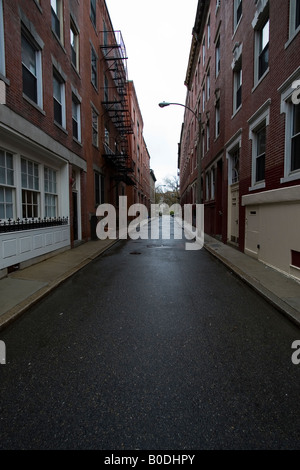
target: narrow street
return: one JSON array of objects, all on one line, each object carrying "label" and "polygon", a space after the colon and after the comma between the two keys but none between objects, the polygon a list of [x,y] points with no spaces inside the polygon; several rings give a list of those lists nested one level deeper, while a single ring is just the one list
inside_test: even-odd
[{"label": "narrow street", "polygon": [[209,449],[300,449],[299,405],[300,367],[291,362],[291,343],[300,338],[299,329],[290,322],[204,250],[186,252],[183,240],[138,240],[120,241],[120,242],[65,283],[1,333],[0,339],[6,342],[7,364],[0,367],[0,449],[13,449],[196,450]]}]

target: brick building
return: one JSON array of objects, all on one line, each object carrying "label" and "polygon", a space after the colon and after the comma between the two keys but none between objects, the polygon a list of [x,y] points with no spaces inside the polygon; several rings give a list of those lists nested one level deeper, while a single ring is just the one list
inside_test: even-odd
[{"label": "brick building", "polygon": [[300,109],[296,99],[297,82],[300,78],[300,0],[233,0],[227,1],[219,0],[199,1],[196,16],[186,76],[187,95],[186,104],[193,112],[186,109],[180,144],[179,165],[182,203],[194,203],[202,201],[205,206],[205,232],[235,246],[240,250],[281,271],[298,279],[300,275]]},{"label": "brick building", "polygon": [[144,125],[141,111],[139,105],[137,96],[133,81],[128,81],[128,93],[130,108],[130,113],[132,117],[133,125],[133,133],[129,136],[130,154],[132,158],[133,166],[133,176],[135,184],[128,192],[128,206],[137,203],[145,204],[149,211],[150,203],[150,156],[144,139],[143,132]]},{"label": "brick building", "polygon": [[0,274],[4,275],[10,270],[52,254],[95,236],[96,207],[103,202],[114,204],[117,208],[119,196],[128,194],[137,183],[133,176],[134,171],[132,157],[129,151],[129,137],[134,131],[128,94],[126,49],[120,31],[114,31],[105,0],[0,0]]}]

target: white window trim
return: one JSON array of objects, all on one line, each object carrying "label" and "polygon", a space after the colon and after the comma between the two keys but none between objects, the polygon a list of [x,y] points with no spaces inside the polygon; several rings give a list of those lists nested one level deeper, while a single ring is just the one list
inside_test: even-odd
[{"label": "white window trim", "polygon": [[23,31],[21,32],[23,33],[27,40],[35,51],[36,66],[36,70],[37,92],[37,102],[33,101],[24,93],[23,92],[23,97],[28,101],[42,110],[43,110],[43,94],[42,71],[42,52],[35,44],[34,38],[31,37]]},{"label": "white window trim", "polygon": [[232,185],[232,159],[232,155],[238,147],[241,152],[242,140],[242,129],[240,129],[230,140],[226,145],[226,158],[228,162],[228,185]]},{"label": "white window trim", "polygon": [[60,35],[59,37],[53,29],[52,30],[52,31],[61,44],[64,45],[64,29],[63,31],[64,24],[63,11],[63,7],[62,0],[56,0],[57,12],[55,12],[56,15],[59,20],[60,24],[59,23],[60,29]]},{"label": "white window trim", "polygon": [[293,83],[300,79],[300,66],[289,78],[278,90],[281,94],[281,113],[286,115],[285,124],[285,147],[284,170],[284,177],[280,179],[280,183],[285,183],[293,181],[300,179],[300,170],[291,171],[291,148],[292,126],[292,96],[295,91],[295,88],[293,88]]},{"label": "white window trim", "polygon": [[270,107],[271,101],[269,98],[262,106],[248,121],[249,127],[249,140],[252,140],[252,163],[251,182],[251,186],[248,191],[254,191],[260,189],[262,189],[266,187],[265,181],[259,182],[256,183],[255,179],[256,171],[256,157],[257,159],[256,150],[256,144],[255,146],[256,138],[256,132],[263,122],[265,122],[265,126],[268,127],[270,120]]},{"label": "white window trim", "polygon": [[[61,127],[65,130],[66,128],[66,100],[65,85],[65,81],[64,79],[56,69],[55,77],[58,82],[60,86],[61,98],[62,114],[62,124],[61,124],[54,120],[55,124]],[[60,77],[61,81],[58,80],[58,77]],[[54,96],[53,94],[53,98],[54,100]]]},{"label": "white window trim", "polygon": [[289,38],[285,45],[285,48],[287,48],[298,34],[300,30],[300,24],[296,30],[295,27],[296,7],[296,0],[290,0],[290,4],[289,21]]},{"label": "white window trim", "polygon": [[240,67],[240,68],[234,71],[233,84],[233,116],[241,109],[242,105],[242,98],[240,104],[237,108],[237,101],[238,81],[239,77],[241,79],[240,81],[240,85],[241,89],[243,85],[243,80],[242,67]]},{"label": "white window trim", "polygon": [[[73,138],[77,141],[81,143],[81,106],[80,102],[77,101],[76,103],[74,100],[74,102],[76,106],[76,119],[78,127],[78,135],[76,138],[73,134]],[[72,106],[73,104],[73,97],[72,99]],[[73,114],[72,117],[73,119]]]},{"label": "white window trim", "polygon": [[234,31],[233,36],[235,33],[239,26],[243,16],[243,12],[241,15],[238,21],[237,20],[237,11],[239,4],[240,0],[234,0]]},{"label": "white window trim", "polygon": [[[215,42],[216,46],[215,47],[215,65],[216,79],[219,75],[221,70],[221,47],[220,38],[220,34],[218,34],[218,35]],[[219,42],[219,47],[218,45]],[[218,68],[217,66],[218,64]]]},{"label": "white window trim", "polygon": [[220,133],[220,125],[219,126],[219,131],[217,134],[218,128],[217,124],[219,123],[220,124],[220,100],[219,99],[216,103],[215,110],[215,139],[217,139],[219,137]]}]

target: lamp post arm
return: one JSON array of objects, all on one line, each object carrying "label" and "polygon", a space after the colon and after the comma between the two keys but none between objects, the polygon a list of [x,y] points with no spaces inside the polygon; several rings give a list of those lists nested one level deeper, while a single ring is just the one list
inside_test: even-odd
[{"label": "lamp post arm", "polygon": [[193,110],[189,107],[186,105],[179,103],[168,103],[164,102],[159,104],[160,107],[166,107],[170,105],[175,105],[183,107],[187,109],[194,114],[194,115],[197,119],[199,122],[201,119],[201,113],[198,117],[197,115],[194,110]]}]

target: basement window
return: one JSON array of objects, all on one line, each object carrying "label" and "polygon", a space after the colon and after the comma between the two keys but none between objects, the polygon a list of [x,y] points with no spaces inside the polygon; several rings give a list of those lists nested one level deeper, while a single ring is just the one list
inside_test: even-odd
[{"label": "basement window", "polygon": [[296,267],[296,268],[300,269],[300,253],[299,251],[291,250],[291,262],[292,266]]}]

